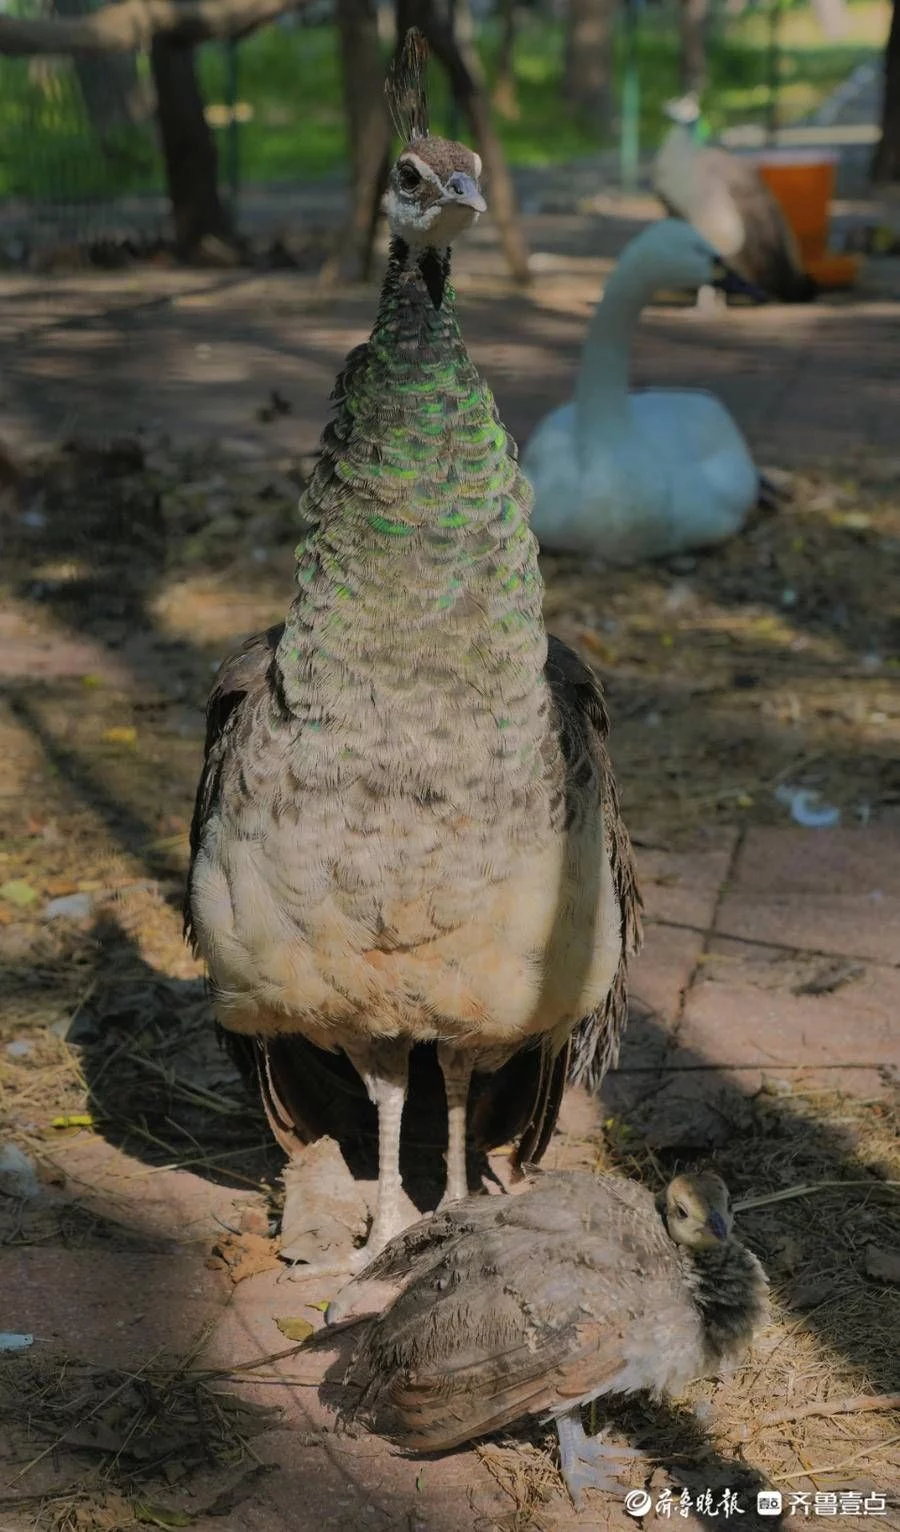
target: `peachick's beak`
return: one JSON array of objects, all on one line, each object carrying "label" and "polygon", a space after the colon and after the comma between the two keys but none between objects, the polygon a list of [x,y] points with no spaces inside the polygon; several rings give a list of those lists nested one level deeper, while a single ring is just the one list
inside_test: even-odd
[{"label": "peachick's beak", "polygon": [[487,203],[478,188],[476,181],[471,177],[461,172],[457,172],[448,180],[441,200],[443,204],[466,207],[479,214],[486,211]]},{"label": "peachick's beak", "polygon": [[750,298],[759,303],[769,302],[769,296],[764,290],[742,278],[721,260],[717,260],[714,264],[711,285],[727,294],[742,295]]},{"label": "peachick's beak", "polygon": [[724,1220],[721,1214],[717,1211],[711,1211],[706,1221],[706,1229],[718,1240],[725,1241],[727,1237],[727,1228]]}]

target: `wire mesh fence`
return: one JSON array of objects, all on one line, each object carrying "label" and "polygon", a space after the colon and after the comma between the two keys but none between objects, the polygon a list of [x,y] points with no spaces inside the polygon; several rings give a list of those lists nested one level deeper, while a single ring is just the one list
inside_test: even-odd
[{"label": "wire mesh fence", "polygon": [[[86,245],[128,239],[142,243],[168,234],[168,217],[148,55],[0,58],[0,259],[51,243]],[[682,0],[611,1],[617,23],[610,41],[610,109],[605,120],[574,110],[566,85],[566,6],[557,0],[516,0],[514,64],[505,94],[500,94],[504,36],[500,5],[471,0],[474,36],[491,89],[503,148],[514,171],[577,165],[623,146],[622,178],[633,182],[638,164],[656,147],[666,127],[662,103],[683,88]],[[206,110],[219,150],[221,188],[243,218],[260,187],[286,198],[288,189],[326,177],[342,185],[347,175],[346,125],[339,50],[329,0],[261,29],[234,47],[212,42],[197,50],[197,64]],[[704,116],[712,137],[771,129],[775,103],[780,126],[810,120],[840,84],[868,64],[878,70],[889,10],[888,0],[826,0],[845,9],[845,32],[832,37],[819,14],[824,0],[706,0]],[[80,14],[110,0],[0,0],[0,13],[35,18]],[[447,83],[435,70],[432,108],[439,128],[450,124]],[[780,17],[778,50],[773,45],[775,19]]]},{"label": "wire mesh fence", "polygon": [[[133,54],[75,58],[48,56],[17,58],[0,56],[0,223],[7,245],[26,238],[29,244],[41,243],[42,235],[87,242],[109,236],[121,219],[120,199],[130,195],[162,192],[162,167],[153,121],[148,59]],[[86,5],[59,0],[52,11],[39,0],[19,0],[5,7],[7,13],[36,18],[84,11]]]}]

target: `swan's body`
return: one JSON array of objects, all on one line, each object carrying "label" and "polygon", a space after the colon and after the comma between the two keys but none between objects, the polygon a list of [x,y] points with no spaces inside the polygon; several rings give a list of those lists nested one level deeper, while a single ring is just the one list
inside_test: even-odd
[{"label": "swan's body", "polygon": [[704,143],[698,136],[699,106],[691,96],[666,106],[673,123],[653,166],[653,185],[667,213],[689,222],[741,276],[782,302],[804,302],[814,297],[817,290],[814,280],[804,271],[796,239],[776,199],[750,161],[721,148]]},{"label": "swan's body", "polygon": [[737,532],[758,498],[760,479],[743,436],[725,407],[706,391],[654,389],[630,392],[628,384],[632,336],[642,308],[662,285],[698,287],[717,278],[717,253],[687,224],[668,219],[643,232],[627,247],[611,277],[587,333],[573,400],[547,416],[530,438],[522,464],[536,491],[531,526],[544,547],[602,557],[614,563],[628,563],[721,542]]}]

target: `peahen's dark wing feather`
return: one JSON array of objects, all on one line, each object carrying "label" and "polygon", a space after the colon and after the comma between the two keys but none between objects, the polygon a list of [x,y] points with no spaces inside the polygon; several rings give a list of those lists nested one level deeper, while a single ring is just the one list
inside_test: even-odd
[{"label": "peahen's dark wing feather", "polygon": [[594,805],[587,800],[598,793],[604,815],[607,850],[621,914],[622,952],[614,984],[601,1007],[583,1020],[573,1037],[569,1079],[595,1088],[616,1057],[621,1033],[627,1014],[626,974],[628,958],[639,949],[641,938],[641,900],[637,885],[633,851],[620,812],[617,789],[607,747],[609,723],[602,691],[594,673],[568,646],[550,634],[546,673],[557,710],[559,735],[566,764],[567,813],[571,815],[592,811]]}]

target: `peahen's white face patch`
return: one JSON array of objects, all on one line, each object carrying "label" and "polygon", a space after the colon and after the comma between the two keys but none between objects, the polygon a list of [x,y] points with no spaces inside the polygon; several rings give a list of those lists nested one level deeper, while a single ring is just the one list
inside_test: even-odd
[{"label": "peahen's white face patch", "polygon": [[478,186],[482,163],[478,155],[461,144],[431,137],[414,140],[402,153],[393,169],[383,203],[392,235],[412,244],[443,247],[451,244],[458,235],[472,226],[486,206]]}]

